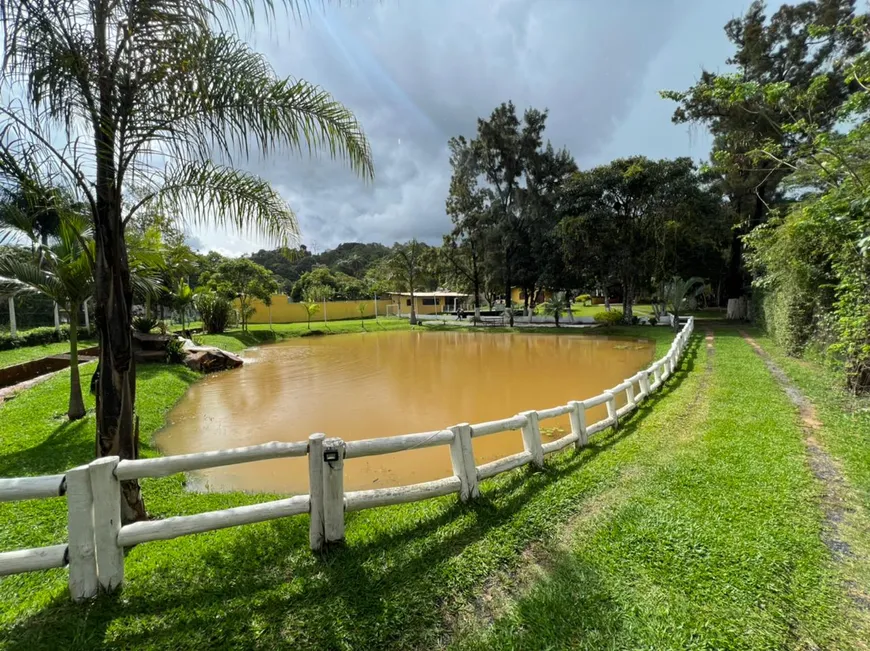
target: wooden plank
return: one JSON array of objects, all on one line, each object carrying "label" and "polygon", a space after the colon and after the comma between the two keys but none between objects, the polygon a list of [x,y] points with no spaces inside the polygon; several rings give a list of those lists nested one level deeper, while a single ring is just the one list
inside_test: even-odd
[{"label": "wooden plank", "polygon": [[453,432],[449,430],[435,431],[354,441],[347,441],[346,446],[346,458],[356,458],[400,452],[407,450],[445,445],[451,443],[453,439]]},{"label": "wooden plank", "polygon": [[183,472],[269,459],[306,456],[308,442],[271,442],[258,445],[206,452],[147,459],[125,460],[120,462],[116,473],[119,480],[126,480],[149,477],[161,477]]},{"label": "wooden plank", "polygon": [[365,509],[418,501],[450,494],[460,492],[461,484],[459,477],[454,476],[438,480],[406,486],[360,491],[348,492],[345,496],[347,512],[357,511]]},{"label": "wooden plank", "polygon": [[571,409],[570,405],[564,405],[544,410],[537,410],[538,419],[540,420],[562,416],[570,413]]},{"label": "wooden plank", "polygon": [[114,473],[119,461],[118,456],[98,458],[89,465],[89,473],[93,498],[93,517],[95,536],[95,550],[98,581],[103,590],[111,592],[122,585],[124,574],[124,561],[123,548],[119,541],[119,532],[121,528],[121,496],[120,483]]},{"label": "wooden plank", "polygon": [[537,411],[527,411],[520,414],[528,419],[522,430],[522,434],[524,450],[532,455],[531,464],[538,469],[543,468],[544,457],[540,430]]},{"label": "wooden plank", "polygon": [[522,466],[532,461],[532,454],[524,451],[477,467],[477,475],[480,480],[492,477],[499,474]]},{"label": "wooden plank", "polygon": [[41,499],[60,496],[64,494],[65,488],[65,474],[43,476],[0,479],[0,502],[15,501],[33,499]]},{"label": "wooden plank", "polygon": [[71,596],[74,601],[82,601],[97,596],[99,587],[97,573],[93,516],[93,499],[88,466],[84,465],[67,471],[67,501],[69,553],[69,574],[68,583]]},{"label": "wooden plank", "polygon": [[309,477],[309,493],[310,497],[309,510],[310,517],[309,530],[309,538],[310,548],[314,551],[322,550],[325,542],[324,521],[323,447],[325,435],[321,433],[316,433],[309,436],[308,453]]},{"label": "wooden plank", "polygon": [[331,438],[324,441],[324,464],[323,469],[324,491],[324,522],[325,542],[329,544],[343,541],[345,536],[344,511],[345,513],[343,469],[345,454],[345,442],[339,438]]},{"label": "wooden plank", "polygon": [[450,445],[451,462],[454,475],[460,479],[460,501],[466,501],[479,497],[480,493],[476,467],[473,451],[471,436],[471,426],[467,423],[463,423],[450,428],[453,435],[453,440]]},{"label": "wooden plank", "polygon": [[5,576],[27,572],[65,567],[67,557],[67,544],[58,545],[0,553],[0,576]]},{"label": "wooden plank", "polygon": [[563,449],[569,445],[578,441],[579,437],[576,433],[570,433],[554,441],[543,444],[542,447],[543,454],[546,455],[556,452]]},{"label": "wooden plank", "polygon": [[138,522],[122,527],[118,537],[119,544],[125,547],[152,541],[172,539],[177,537],[287,517],[307,513],[309,509],[310,500],[308,495],[301,495],[285,499],[186,516],[178,516],[159,520]]},{"label": "wooden plank", "polygon": [[520,415],[509,418],[481,423],[471,426],[471,434],[472,438],[506,431],[510,431],[520,429],[525,426],[527,422],[527,417]]}]

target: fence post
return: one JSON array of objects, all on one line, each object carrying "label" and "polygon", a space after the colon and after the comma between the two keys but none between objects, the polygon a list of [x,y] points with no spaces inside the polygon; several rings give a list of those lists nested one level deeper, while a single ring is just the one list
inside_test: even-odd
[{"label": "fence post", "polygon": [[107,592],[111,592],[122,585],[124,573],[124,553],[117,541],[121,525],[121,492],[120,483],[115,475],[115,471],[120,459],[115,456],[97,459],[89,465],[89,471],[93,502],[93,518],[97,576],[100,587]]},{"label": "fence post", "polygon": [[97,596],[99,586],[97,576],[93,514],[93,500],[88,465],[69,470],[66,474],[66,490],[68,514],[68,547],[69,569],[68,585],[72,599],[78,602]]},{"label": "fence post", "polygon": [[519,414],[527,418],[527,423],[522,429],[522,435],[524,448],[526,452],[530,452],[532,456],[531,463],[536,468],[543,468],[543,461],[544,459],[538,415],[536,411],[527,411]]},{"label": "fence post", "polygon": [[609,420],[612,419],[613,425],[614,430],[618,429],[619,424],[618,421],[617,411],[615,401],[615,394],[610,391],[605,390],[603,393],[608,396],[608,401],[607,399],[606,406]]},{"label": "fence post", "polygon": [[324,546],[324,514],[323,443],[325,435],[321,433],[310,434],[308,449],[310,513],[309,536],[310,547],[312,551],[321,551]]},{"label": "fence post", "polygon": [[17,335],[17,324],[15,310],[15,302],[13,296],[9,296],[8,299],[9,325],[11,337],[15,338]]},{"label": "fence post", "polygon": [[322,458],[323,470],[324,500],[324,532],[326,544],[341,542],[345,539],[343,467],[346,449],[346,443],[341,438],[328,438],[323,443],[323,454]]},{"label": "fence post", "polygon": [[453,440],[450,445],[450,453],[453,472],[461,481],[460,500],[465,501],[479,497],[480,493],[476,466],[471,439],[471,427],[467,422],[449,428],[454,436]]},{"label": "fence post", "polygon": [[585,408],[582,402],[578,401],[571,401],[568,404],[571,409],[569,415],[572,433],[577,435],[578,439],[575,443],[575,449],[579,450],[587,445],[588,441],[586,426]]},{"label": "fence post", "polygon": [[633,382],[629,380],[625,380],[629,382],[629,385],[625,391],[627,398],[627,402],[635,407],[637,406],[635,395]]},{"label": "fence post", "polygon": [[640,377],[640,387],[645,399],[649,397],[651,392],[650,389],[649,375],[647,370],[644,370]]},{"label": "fence post", "polygon": [[663,380],[662,376],[661,363],[656,363],[653,370],[654,374],[655,382],[660,384]]}]

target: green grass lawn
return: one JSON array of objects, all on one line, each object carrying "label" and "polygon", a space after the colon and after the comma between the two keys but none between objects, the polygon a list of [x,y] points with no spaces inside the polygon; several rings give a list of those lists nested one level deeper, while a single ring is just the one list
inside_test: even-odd
[{"label": "green grass lawn", "polygon": [[[347,545],[318,558],[307,549],[307,518],[302,516],[137,546],[126,557],[126,584],[121,594],[79,606],[67,601],[65,569],[0,579],[0,646],[7,649],[210,648],[427,649],[448,646],[475,648],[550,648],[837,649],[860,648],[852,627],[855,605],[840,587],[841,575],[820,537],[823,515],[818,505],[819,489],[809,470],[795,412],[760,360],[732,329],[719,332],[711,360],[699,330],[680,369],[664,388],[616,431],[601,433],[583,452],[566,451],[548,459],[546,471],[517,470],[484,483],[481,500],[464,506],[453,497],[347,514]],[[0,406],[0,476],[60,472],[92,455],[93,417],[72,425],[64,421],[66,372]],[[0,550],[63,541],[66,503],[59,499],[0,505]],[[144,449],[170,407],[197,377],[182,367],[154,365],[139,368],[138,405]],[[187,514],[269,499],[266,495],[188,493],[178,476],[142,482],[146,504],[154,517]],[[654,337],[658,356],[666,351],[673,335],[667,328],[620,328],[608,334]],[[241,346],[263,331],[258,326],[245,335],[221,335]]]},{"label": "green grass lawn", "polygon": [[[22,363],[49,356],[61,354],[69,352],[69,342],[60,342],[42,345],[23,347],[0,351],[0,368]],[[97,341],[83,341],[79,343],[79,349],[90,347],[97,345]]]}]

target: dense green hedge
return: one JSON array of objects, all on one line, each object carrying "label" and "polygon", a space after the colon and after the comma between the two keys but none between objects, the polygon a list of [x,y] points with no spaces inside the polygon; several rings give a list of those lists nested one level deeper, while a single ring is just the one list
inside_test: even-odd
[{"label": "dense green hedge", "polygon": [[[59,334],[54,327],[43,327],[19,332],[17,336],[13,337],[7,333],[0,333],[0,351],[23,347],[48,344],[68,340],[69,336],[69,327],[65,325],[60,328]],[[92,337],[93,336],[85,329],[79,328],[78,334],[79,340]]]}]

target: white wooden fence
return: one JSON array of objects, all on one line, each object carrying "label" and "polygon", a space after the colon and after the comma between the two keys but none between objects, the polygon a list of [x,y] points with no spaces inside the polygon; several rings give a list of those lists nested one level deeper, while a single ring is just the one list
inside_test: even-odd
[{"label": "white wooden fence", "polygon": [[[124,576],[124,549],[137,544],[306,513],[310,514],[309,537],[313,551],[345,538],[345,512],[416,501],[456,493],[463,502],[478,497],[480,481],[527,464],[541,468],[547,455],[572,445],[580,450],[594,434],[618,425],[620,420],[666,381],[682,357],[694,328],[694,318],[688,318],[665,356],[625,381],[595,397],[543,410],[529,411],[504,419],[471,425],[463,423],[438,431],[346,442],[317,433],[304,442],[285,443],[279,442],[203,453],[135,460],[106,457],[57,475],[6,479],[0,479],[0,502],[67,496],[68,543],[0,553],[0,576],[69,566],[69,585],[72,599],[83,600],[120,587]],[[192,515],[122,525],[120,482],[267,459],[308,456],[309,493],[269,502]],[[345,492],[343,484],[344,460],[441,445],[449,446],[453,475],[442,479],[400,487]],[[473,455],[473,440],[479,437],[521,429],[524,451],[478,466]],[[552,442],[542,443],[539,421],[568,414],[572,432]],[[587,425],[586,409],[606,404],[607,418]],[[625,392],[627,404],[617,409],[616,395]]]}]

